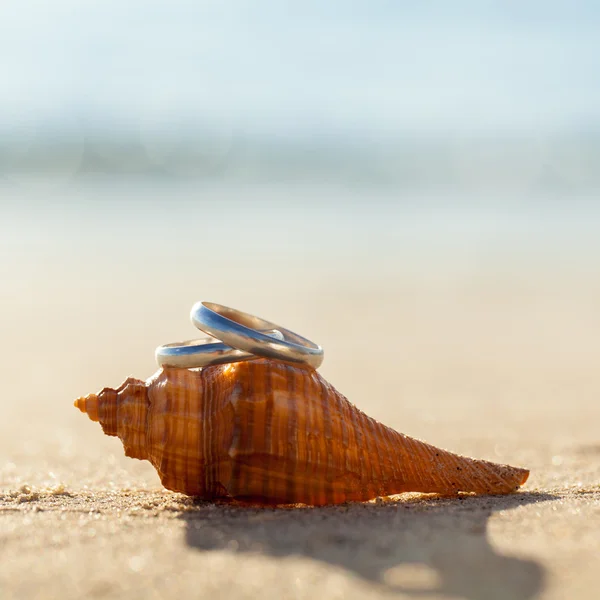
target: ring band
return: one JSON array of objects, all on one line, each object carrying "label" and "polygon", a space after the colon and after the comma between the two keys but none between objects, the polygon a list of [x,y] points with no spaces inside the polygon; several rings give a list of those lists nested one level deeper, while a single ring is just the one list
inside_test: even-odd
[{"label": "ring band", "polygon": [[[253,354],[233,348],[212,337],[171,343],[159,346],[154,353],[158,365],[162,367],[193,368],[244,361],[258,358]],[[276,329],[263,332],[274,339],[283,339],[283,334]]]},{"label": "ring band", "polygon": [[[197,302],[192,308],[190,317],[193,323],[197,328],[221,340],[226,344],[241,351],[257,356],[276,359],[284,361],[308,364],[316,369],[320,366],[323,360],[323,350],[320,346],[305,338],[291,331],[273,323],[241,311],[211,302]],[[283,340],[276,339],[263,332],[266,330],[277,330],[283,334]]]}]

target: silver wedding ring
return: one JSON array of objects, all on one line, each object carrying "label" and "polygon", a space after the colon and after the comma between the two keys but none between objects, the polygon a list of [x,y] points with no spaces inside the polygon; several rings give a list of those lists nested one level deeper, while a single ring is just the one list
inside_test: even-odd
[{"label": "silver wedding ring", "polygon": [[[244,361],[258,358],[250,353],[233,348],[209,336],[205,338],[172,343],[159,346],[154,353],[158,365],[162,367],[193,368]],[[283,339],[283,334],[275,329],[263,332],[275,339]]]},{"label": "silver wedding ring", "polygon": [[285,328],[255,316],[218,304],[207,302],[198,302],[192,308],[190,316],[193,324],[211,337],[167,344],[158,347],[155,352],[155,357],[160,367],[195,368],[255,359],[262,357],[297,363],[307,364],[316,369],[320,366],[323,360],[323,349],[309,340]]},{"label": "silver wedding ring", "polygon": [[[316,369],[321,365],[324,355],[323,350],[320,346],[305,338],[283,327],[250,314],[225,306],[209,302],[198,302],[192,308],[190,317],[196,327],[232,347],[249,353],[258,357],[270,358],[290,362],[307,364]],[[264,330],[278,330],[284,335],[282,340],[275,339],[264,332]]]}]

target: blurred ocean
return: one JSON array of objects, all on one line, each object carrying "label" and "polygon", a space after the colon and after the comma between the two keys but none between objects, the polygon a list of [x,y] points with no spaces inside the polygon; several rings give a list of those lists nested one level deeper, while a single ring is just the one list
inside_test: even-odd
[{"label": "blurred ocean", "polygon": [[499,191],[500,202],[532,191],[567,197],[600,189],[600,6],[595,2],[453,2],[429,2],[415,7],[381,0],[373,2],[292,3],[231,1],[223,5],[185,0],[169,3],[135,0],[128,3],[24,0],[0,5],[0,54],[3,58],[0,103],[0,178],[19,186],[59,187],[78,179],[188,179],[215,182],[283,184],[310,183],[389,188],[438,194],[472,192],[484,197]]},{"label": "blurred ocean", "polygon": [[0,223],[3,270],[19,278],[28,260],[55,260],[54,265],[102,264],[115,270],[216,259],[236,277],[256,278],[256,272],[296,264],[307,278],[313,269],[346,277],[431,277],[453,272],[470,274],[505,268],[526,273],[539,269],[591,273],[600,262],[600,36],[600,8],[596,2],[431,2],[417,6],[382,1],[363,3],[292,3],[232,1],[223,6],[210,2],[91,2],[27,0],[0,5],[0,53],[4,58],[0,104]]}]

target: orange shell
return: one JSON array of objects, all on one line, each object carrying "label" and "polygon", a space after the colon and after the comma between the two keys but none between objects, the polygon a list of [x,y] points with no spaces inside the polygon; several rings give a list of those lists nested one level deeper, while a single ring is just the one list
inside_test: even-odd
[{"label": "orange shell", "polygon": [[74,404],[92,420],[99,421],[106,435],[116,435],[122,440],[127,456],[149,460],[157,470],[163,485],[171,490],[208,499],[224,497],[269,504],[293,504],[322,505],[364,500],[405,492],[426,492],[454,495],[457,491],[496,494],[512,492],[525,482],[529,474],[528,470],[464,457],[445,451],[392,430],[364,414],[312,369],[264,359],[197,369],[161,369],[146,382],[129,378],[116,390],[106,388],[99,393],[78,399]]}]

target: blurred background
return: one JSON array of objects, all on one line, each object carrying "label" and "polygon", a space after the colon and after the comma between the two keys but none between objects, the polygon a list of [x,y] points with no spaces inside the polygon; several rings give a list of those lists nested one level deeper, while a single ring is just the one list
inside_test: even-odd
[{"label": "blurred background", "polygon": [[577,463],[579,481],[597,478],[597,468],[573,449],[597,441],[600,278],[600,9],[596,2],[425,2],[416,6],[395,2],[200,2],[24,0],[0,5],[0,325],[3,392],[0,398],[0,486],[60,481],[70,485],[159,485],[152,468],[123,459],[121,448],[75,412],[71,400],[107,385],[116,387],[128,374],[144,378],[153,374],[155,345],[197,335],[187,319],[190,306],[199,299],[221,302],[272,319],[322,343],[327,353],[321,372],[364,411],[405,432],[455,450],[533,467],[533,485],[564,481]]}]

